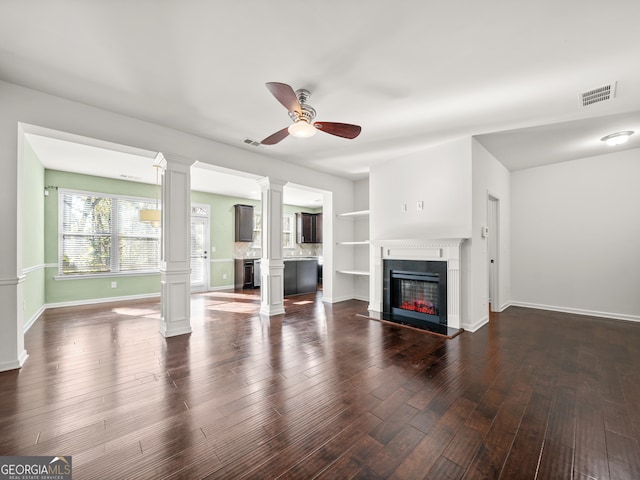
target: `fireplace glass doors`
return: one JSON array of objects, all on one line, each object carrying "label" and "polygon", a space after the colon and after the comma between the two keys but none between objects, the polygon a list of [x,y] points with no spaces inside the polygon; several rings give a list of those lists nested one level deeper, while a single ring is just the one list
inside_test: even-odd
[{"label": "fireplace glass doors", "polygon": [[383,300],[384,314],[391,320],[420,327],[435,323],[446,326],[447,322],[446,286],[447,262],[441,261],[384,260],[384,285]]},{"label": "fireplace glass doors", "polygon": [[417,274],[410,272],[404,272],[392,272],[392,282],[397,291],[393,297],[397,299],[392,307],[400,309],[404,313],[411,312],[415,312],[419,314],[438,315],[439,310],[438,303],[438,298],[439,280],[437,274]]}]

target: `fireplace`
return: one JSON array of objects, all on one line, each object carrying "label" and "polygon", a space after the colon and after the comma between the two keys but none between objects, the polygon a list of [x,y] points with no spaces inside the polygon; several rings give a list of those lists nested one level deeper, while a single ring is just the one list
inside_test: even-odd
[{"label": "fireplace", "polygon": [[383,315],[389,320],[421,328],[429,328],[435,325],[442,326],[447,326],[447,261],[395,260],[384,260],[383,268],[384,272],[383,289]]},{"label": "fireplace", "polygon": [[[438,317],[437,324],[433,319],[415,321],[404,311],[396,317],[402,319],[399,323],[411,323],[404,320],[410,319],[414,324],[418,322],[428,326],[423,329],[441,331],[450,338],[459,333],[461,329],[461,247],[465,239],[461,238],[419,239],[372,240],[371,260],[370,301],[368,311],[374,319],[397,321],[391,317],[390,302],[390,292],[391,282],[385,266],[390,266],[392,261],[412,261],[425,262],[432,267],[424,270],[394,266],[394,270],[438,274]],[[446,322],[445,326],[439,322]],[[435,325],[435,329],[430,328]]]}]

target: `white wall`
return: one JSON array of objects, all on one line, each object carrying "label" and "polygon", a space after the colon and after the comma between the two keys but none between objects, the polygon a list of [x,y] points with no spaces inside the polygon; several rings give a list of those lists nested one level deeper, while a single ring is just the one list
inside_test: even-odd
[{"label": "white wall", "polygon": [[[471,138],[464,138],[434,146],[425,150],[381,164],[372,167],[370,173],[371,240],[455,238],[465,238],[471,235],[472,222],[471,199],[472,178],[471,159]],[[424,201],[424,211],[418,211],[416,207],[418,201]],[[407,212],[401,212],[402,204],[407,204]]]},{"label": "white wall", "polygon": [[[0,232],[0,243],[3,247],[3,254],[0,258],[0,303],[3,307],[3,314],[0,318],[0,370],[14,368],[24,360],[22,297],[23,293],[22,264],[22,165],[19,159],[22,139],[20,122],[62,132],[181,157],[304,185],[327,191],[324,207],[331,215],[335,211],[350,211],[353,207],[353,182],[348,180],[263,156],[257,153],[233,147],[172,129],[0,81],[0,194],[0,220],[4,227]],[[345,295],[353,295],[353,282],[334,278],[325,279],[324,290],[325,298],[331,299],[333,288],[342,288]],[[325,251],[325,264],[328,270],[333,270],[332,248]],[[326,242],[334,242],[333,228],[327,228],[324,233]]]},{"label": "white wall", "polygon": [[488,283],[489,273],[488,239],[481,236],[481,228],[488,225],[488,199],[489,195],[499,199],[499,231],[488,233],[497,237],[499,245],[498,258],[498,270],[499,286],[497,298],[492,301],[497,304],[493,310],[503,310],[508,304],[510,297],[510,172],[475,139],[472,143],[473,165],[473,229],[471,238],[463,244],[464,266],[471,273],[467,277],[471,283],[467,288],[468,294],[463,298],[469,302],[466,321],[462,328],[473,331],[488,322],[488,298],[489,290]]},{"label": "white wall", "polygon": [[[471,239],[473,232],[474,197],[473,193],[475,168],[484,173],[478,184],[484,187],[486,199],[486,187],[490,182],[488,178],[498,168],[488,159],[481,159],[478,168],[472,156],[473,142],[470,136],[445,143],[372,167],[369,178],[371,210],[371,239],[375,241],[385,240],[462,238]],[[471,240],[466,240],[462,246],[461,271],[461,290],[462,306],[460,327],[473,331],[484,323],[472,293],[486,288],[486,278],[480,278],[473,269],[475,262],[473,256],[478,253],[472,249]],[[370,297],[377,298],[374,289],[378,288],[372,280]],[[418,201],[424,201],[424,211],[417,210]],[[407,204],[407,212],[400,211],[403,204]],[[479,281],[484,283],[479,286],[474,284]],[[497,183],[508,183],[502,180]]]},{"label": "white wall", "polygon": [[511,174],[511,260],[512,304],[579,313],[584,313],[640,321],[640,148],[621,152],[519,171]]}]

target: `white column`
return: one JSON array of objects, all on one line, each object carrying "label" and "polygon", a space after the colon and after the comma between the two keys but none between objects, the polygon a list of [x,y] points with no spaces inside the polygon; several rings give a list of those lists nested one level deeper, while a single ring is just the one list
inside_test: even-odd
[{"label": "white column", "polygon": [[258,181],[261,187],[262,210],[261,277],[261,306],[260,313],[271,316],[285,313],[284,306],[284,264],[282,252],[282,226],[283,204],[283,187],[287,182],[266,177]]},{"label": "white column", "polygon": [[[22,272],[23,266],[23,186],[23,163],[22,158],[23,146],[22,142],[23,136],[22,127],[17,135],[14,128],[11,135],[3,145],[3,154],[8,156],[3,159],[3,174],[0,180],[0,205],[3,227],[0,231],[0,243],[2,250],[0,257],[0,304],[2,311],[0,315],[0,372],[22,367],[28,355],[24,347],[24,323],[23,302],[25,277]],[[10,154],[16,160],[10,160]]]},{"label": "white column", "polygon": [[160,332],[163,336],[168,337],[190,333],[190,191],[190,167],[195,161],[173,155],[159,154],[156,160],[163,168],[162,181],[162,208],[161,263],[160,269],[161,277],[161,311]]},{"label": "white column", "polygon": [[449,258],[447,262],[447,326],[451,328],[460,328],[461,324],[461,317],[460,313],[461,307],[461,287],[460,264],[459,255],[454,258]]},{"label": "white column", "polygon": [[24,276],[9,278],[0,278],[0,304],[3,310],[0,322],[0,327],[2,330],[0,337],[0,372],[15,369],[22,367],[28,355],[24,347],[23,302],[23,287]]}]

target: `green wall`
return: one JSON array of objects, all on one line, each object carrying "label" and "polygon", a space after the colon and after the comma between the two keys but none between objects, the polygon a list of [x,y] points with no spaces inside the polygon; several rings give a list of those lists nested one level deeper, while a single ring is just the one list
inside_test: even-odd
[{"label": "green wall", "polygon": [[45,242],[44,227],[45,217],[44,204],[45,170],[29,143],[25,141],[22,155],[23,165],[23,206],[24,210],[23,241],[23,270],[26,271],[24,283],[24,323],[29,324],[35,321],[35,317],[42,309],[45,303],[44,269],[45,257]]},{"label": "green wall", "polygon": [[191,203],[210,205],[210,243],[211,247],[210,258],[210,288],[232,286],[234,282],[234,266],[233,262],[235,229],[234,216],[234,204],[240,204],[258,206],[261,202],[253,200],[201,192],[191,192]]},{"label": "green wall", "polygon": [[[56,279],[58,272],[58,188],[82,190],[92,192],[135,196],[140,197],[155,198],[157,188],[153,185],[52,170],[45,170],[45,183],[50,186],[50,194],[45,201],[45,226],[44,230],[46,263],[53,266],[45,268],[45,296],[47,304],[82,302],[87,300],[115,298],[136,295],[151,295],[158,294],[160,289],[160,274],[127,276],[121,275],[106,276],[97,278],[72,278]],[[112,281],[116,281],[116,287],[112,288]]]},{"label": "green wall", "polygon": [[[55,266],[47,268],[44,277],[45,303],[51,304],[88,301],[93,299],[158,294],[160,290],[160,275],[142,275],[130,276],[116,275],[97,278],[54,279],[58,272],[57,265],[58,245],[58,198],[56,189],[51,189],[51,194],[45,199],[44,246],[46,263]],[[234,286],[234,205],[239,203],[246,204],[259,208],[260,201],[201,192],[191,192],[191,203],[208,205],[210,209],[210,278],[209,285],[211,289]],[[45,170],[44,175],[46,184],[61,188],[153,198],[155,197],[155,186],[133,182],[51,170]],[[283,205],[283,213],[308,212],[315,212],[319,210],[289,205]],[[116,288],[110,288],[113,281],[117,282]]]}]

